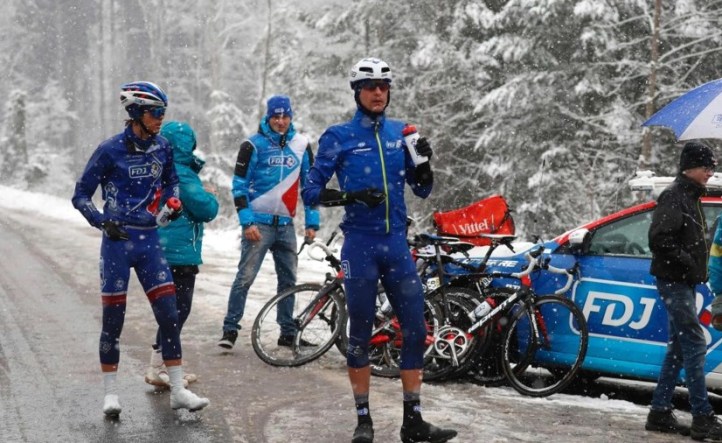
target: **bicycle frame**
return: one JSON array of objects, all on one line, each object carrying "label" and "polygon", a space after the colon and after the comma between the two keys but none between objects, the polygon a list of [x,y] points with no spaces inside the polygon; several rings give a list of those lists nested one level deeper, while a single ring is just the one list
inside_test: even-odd
[{"label": "bicycle frame", "polygon": [[[315,317],[320,312],[321,312],[328,302],[330,298],[329,294],[341,288],[343,277],[343,272],[341,271],[329,282],[327,278],[326,283],[309,304],[298,316],[296,321],[297,325],[302,328],[308,325]],[[304,319],[303,322],[297,319]]]},{"label": "bicycle frame", "polygon": [[[511,278],[518,279],[521,283],[520,289],[497,305],[489,312],[465,330],[451,326],[449,314],[450,308],[445,292],[451,283],[445,279],[444,262],[441,253],[441,245],[443,241],[459,241],[455,238],[426,236],[426,240],[432,240],[437,271],[438,285],[426,295],[433,296],[440,294],[442,302],[444,324],[434,335],[434,346],[428,348],[424,355],[428,356],[433,350],[441,357],[445,358],[448,352],[454,366],[458,366],[459,362],[456,349],[466,347],[471,336],[481,328],[493,321],[499,313],[506,312],[515,304],[523,304],[523,309],[533,309],[534,301],[536,297],[531,288],[531,281],[528,277],[538,266],[543,249],[538,245],[525,254],[529,264],[523,271],[515,273],[502,273],[498,272],[484,273],[485,266],[493,250],[501,244],[508,244],[509,237],[493,237],[491,246],[486,253],[478,267],[471,267],[451,258],[446,260],[471,270],[471,275],[481,278]],[[541,337],[546,342],[546,329],[543,318],[537,313],[530,311],[532,333],[537,337]],[[552,272],[567,275],[567,280],[565,285],[554,292],[554,294],[563,294],[572,286],[574,270],[568,270],[554,267],[545,262],[542,266]]]}]

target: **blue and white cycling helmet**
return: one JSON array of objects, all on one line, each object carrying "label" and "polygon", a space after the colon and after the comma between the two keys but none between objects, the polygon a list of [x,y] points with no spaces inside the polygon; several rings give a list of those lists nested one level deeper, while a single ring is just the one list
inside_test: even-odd
[{"label": "blue and white cycling helmet", "polygon": [[155,108],[165,108],[168,104],[167,94],[158,86],[151,82],[143,81],[136,81],[122,85],[120,97],[121,104],[127,111],[131,119],[137,119],[141,117],[144,111]]},{"label": "blue and white cycling helmet", "polygon": [[380,59],[376,58],[364,58],[355,64],[350,71],[349,78],[351,88],[354,89],[357,83],[365,80],[383,80],[389,83],[392,83],[392,73],[390,68],[387,63]]}]

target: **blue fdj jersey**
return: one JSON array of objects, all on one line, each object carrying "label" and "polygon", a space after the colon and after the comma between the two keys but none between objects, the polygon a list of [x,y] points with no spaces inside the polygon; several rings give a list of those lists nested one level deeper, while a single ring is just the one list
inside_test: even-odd
[{"label": "blue fdj jersey", "polygon": [[308,175],[307,185],[302,194],[306,205],[319,205],[319,194],[335,172],[342,192],[350,192],[373,188],[386,194],[387,198],[384,203],[374,208],[370,208],[360,203],[352,203],[345,206],[345,214],[341,226],[344,231],[375,233],[388,233],[406,229],[406,208],[404,200],[404,184],[409,183],[415,195],[425,198],[431,193],[431,186],[417,186],[414,179],[414,164],[406,149],[402,131],[405,125],[402,121],[387,119],[382,115],[374,119],[358,110],[353,120],[329,127],[320,138],[316,160]]},{"label": "blue fdj jersey", "polygon": [[[174,169],[172,149],[163,137],[157,136],[150,140],[139,140],[128,126],[125,131],[101,143],[91,157],[77,182],[72,200],[74,207],[78,209],[92,226],[99,227],[104,220],[117,221],[125,225],[143,227],[151,227],[156,225],[155,215],[160,205],[173,196],[178,197],[178,178]],[[104,201],[103,214],[99,212],[91,200],[99,185],[102,190],[102,197]]]}]

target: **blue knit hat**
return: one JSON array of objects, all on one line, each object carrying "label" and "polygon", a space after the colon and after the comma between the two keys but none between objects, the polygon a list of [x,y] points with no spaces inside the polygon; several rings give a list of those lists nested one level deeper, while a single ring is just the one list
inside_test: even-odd
[{"label": "blue knit hat", "polygon": [[272,116],[280,114],[283,115],[287,115],[292,118],[293,117],[293,113],[289,96],[280,95],[276,95],[268,99],[267,104],[267,117],[271,118]]}]

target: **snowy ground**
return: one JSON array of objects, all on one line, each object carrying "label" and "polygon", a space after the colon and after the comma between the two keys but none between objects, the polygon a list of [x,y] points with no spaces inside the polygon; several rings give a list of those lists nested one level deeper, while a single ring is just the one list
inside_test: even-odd
[{"label": "snowy ground", "polygon": [[[595,398],[572,395],[558,394],[548,398],[538,399],[521,396],[510,388],[486,388],[463,382],[424,386],[423,396],[427,419],[459,428],[460,436],[454,441],[465,442],[488,441],[494,442],[555,440],[595,442],[640,440],[664,442],[678,441],[683,438],[649,433],[643,430],[647,407],[627,401],[609,399],[605,394]],[[211,224],[204,241],[204,265],[198,277],[197,290],[201,295],[194,304],[193,323],[217,322],[218,329],[205,334],[183,334],[187,339],[212,344],[219,338],[221,322],[225,312],[229,287],[235,274],[239,252],[238,230],[214,230]],[[48,229],[57,229],[57,225],[72,226],[70,233],[84,232],[76,239],[83,252],[97,250],[98,236],[66,199],[26,192],[0,186],[0,217],[14,218],[14,213],[39,214],[38,218],[47,219]],[[257,311],[275,290],[275,273],[269,256],[250,294],[239,341],[247,343],[250,327]],[[401,422],[398,405],[399,389],[397,381],[374,378],[371,401],[377,410],[389,405],[389,412],[379,422],[379,427],[390,429],[387,435],[395,435],[393,430]],[[344,383],[345,373],[341,356],[328,354],[321,364],[292,370],[301,378],[308,371],[328,371],[328,378],[335,383]],[[328,268],[324,263],[312,260],[304,253],[299,258],[299,281],[320,282]],[[312,436],[314,424],[304,425],[285,416],[278,419],[279,425],[275,433],[266,434],[266,441],[283,442],[289,426],[306,426]],[[339,410],[329,411],[329,419],[341,415],[345,420],[352,413],[349,398],[338,399]],[[293,412],[299,417],[308,417],[315,423],[318,411],[305,409]],[[683,418],[689,419],[689,414],[681,413]],[[619,389],[625,389],[625,384],[620,382]]]}]

